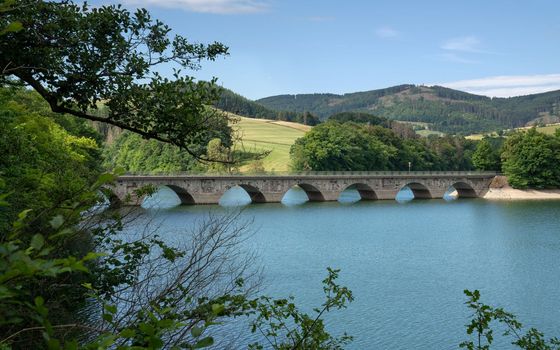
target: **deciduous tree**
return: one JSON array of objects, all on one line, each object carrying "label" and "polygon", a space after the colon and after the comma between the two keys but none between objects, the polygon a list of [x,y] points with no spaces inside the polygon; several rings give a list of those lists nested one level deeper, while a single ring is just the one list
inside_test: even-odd
[{"label": "deciduous tree", "polygon": [[556,137],[539,133],[535,127],[526,132],[518,132],[510,135],[504,144],[502,156],[503,167],[503,171],[506,175],[511,186],[517,188],[556,188],[560,186],[560,169],[557,164],[560,164],[560,139]]},{"label": "deciduous tree", "polygon": [[[66,113],[90,120],[104,122],[138,133],[144,137],[171,143],[181,147],[198,157],[204,154],[203,150],[192,148],[191,144],[205,144],[214,124],[221,122],[225,116],[218,113],[205,113],[208,106],[219,97],[219,89],[215,84],[215,79],[209,82],[196,80],[183,72],[200,69],[201,60],[213,60],[227,54],[227,47],[217,42],[207,45],[192,42],[179,35],[171,37],[169,27],[160,21],[153,19],[145,9],[139,9],[133,14],[119,5],[92,7],[86,4],[78,5],[69,0],[58,1],[22,0],[8,11],[0,11],[0,28],[9,28],[14,23],[21,23],[19,30],[8,31],[0,36],[0,82],[10,84],[20,82],[33,88],[46,100],[54,112]],[[158,70],[162,65],[175,70],[172,78],[159,75]],[[95,111],[101,103],[108,107],[106,115],[98,115]]]}]

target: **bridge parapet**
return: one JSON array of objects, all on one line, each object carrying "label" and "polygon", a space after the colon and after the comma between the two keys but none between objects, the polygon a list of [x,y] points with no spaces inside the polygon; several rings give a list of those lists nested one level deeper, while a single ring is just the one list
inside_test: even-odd
[{"label": "bridge parapet", "polygon": [[279,172],[249,173],[220,172],[212,173],[188,171],[186,172],[129,172],[121,177],[127,177],[131,176],[138,177],[146,176],[147,177],[154,177],[158,176],[165,177],[203,177],[207,178],[238,177],[292,177],[303,176],[307,177],[312,176],[378,176],[384,177],[389,176],[413,176],[413,177],[426,175],[431,176],[489,176],[493,177],[501,174],[493,171],[301,171]]}]

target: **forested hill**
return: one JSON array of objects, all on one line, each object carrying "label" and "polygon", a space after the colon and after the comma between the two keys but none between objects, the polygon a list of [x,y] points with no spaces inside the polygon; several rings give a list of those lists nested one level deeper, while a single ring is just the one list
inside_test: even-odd
[{"label": "forested hill", "polygon": [[384,89],[338,95],[334,94],[306,94],[273,96],[257,100],[259,104],[274,110],[288,110],[298,112],[308,111],[323,120],[336,113],[351,111],[364,111],[382,117],[398,120],[431,123],[433,129],[451,133],[468,133],[518,127],[541,122],[547,123],[560,121],[560,91],[508,98],[491,98],[472,94],[439,86],[431,86],[400,85]]},{"label": "forested hill", "polygon": [[277,119],[278,115],[278,112],[270,109],[258,103],[248,99],[226,88],[222,88],[220,99],[214,104],[215,107],[221,110],[248,117],[263,119]]},{"label": "forested hill", "polygon": [[319,121],[319,119],[307,111],[300,111],[302,112],[279,109],[273,110],[266,107],[261,104],[246,98],[226,88],[222,88],[220,99],[213,105],[217,108],[224,111],[252,118],[278,120],[296,122],[308,125],[316,125]]}]

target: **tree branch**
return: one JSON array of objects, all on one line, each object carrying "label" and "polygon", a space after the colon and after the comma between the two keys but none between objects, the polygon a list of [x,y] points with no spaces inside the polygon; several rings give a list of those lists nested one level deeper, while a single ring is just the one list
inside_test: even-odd
[{"label": "tree branch", "polygon": [[196,159],[203,162],[211,162],[227,164],[234,164],[234,161],[226,160],[211,159],[198,155],[183,144],[178,144],[170,139],[163,136],[157,133],[149,132],[136,128],[132,127],[128,124],[119,122],[112,119],[100,117],[66,107],[59,104],[57,98],[46,89],[38,80],[34,79],[31,75],[24,72],[19,71],[13,74],[29,85],[45,99],[54,113],[64,113],[88,120],[110,124],[118,127],[138,134],[147,139],[154,139],[166,143],[173,144],[179,147]]}]

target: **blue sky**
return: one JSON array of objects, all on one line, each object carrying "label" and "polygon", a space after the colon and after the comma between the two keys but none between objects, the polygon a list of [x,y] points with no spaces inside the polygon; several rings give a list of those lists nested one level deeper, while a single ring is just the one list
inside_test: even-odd
[{"label": "blue sky", "polygon": [[407,83],[432,85],[438,84],[489,96],[511,96],[560,89],[560,0],[507,1],[497,0],[396,1],[366,0],[326,1],[260,0],[119,0],[129,7],[146,7],[155,16],[171,26],[175,32],[197,42],[219,41],[230,47],[230,56],[204,64],[201,71],[193,74],[201,80],[216,76],[221,84],[248,98],[255,99],[272,95],[321,92],[342,93],[369,90]]}]

